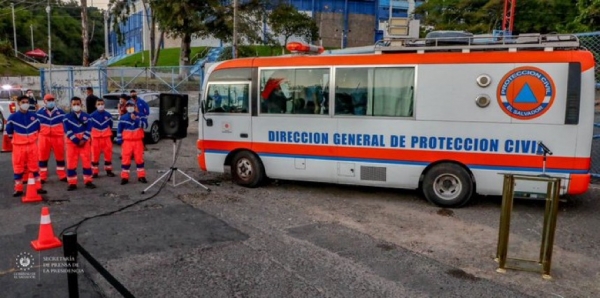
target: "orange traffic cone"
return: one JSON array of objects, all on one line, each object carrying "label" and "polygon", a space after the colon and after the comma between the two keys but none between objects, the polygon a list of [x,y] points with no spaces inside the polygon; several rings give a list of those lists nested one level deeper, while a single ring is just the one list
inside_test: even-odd
[{"label": "orange traffic cone", "polygon": [[4,130],[2,144],[2,148],[0,152],[12,152],[13,148],[12,143],[6,132]]},{"label": "orange traffic cone", "polygon": [[62,242],[55,236],[51,222],[49,211],[48,207],[42,207],[40,226],[38,239],[31,242],[32,247],[37,251],[45,250],[55,248],[62,246]]},{"label": "orange traffic cone", "polygon": [[40,188],[36,183],[33,173],[30,173],[29,176],[27,183],[26,195],[22,197],[22,203],[38,202],[42,201],[42,198],[40,194],[37,193]]}]

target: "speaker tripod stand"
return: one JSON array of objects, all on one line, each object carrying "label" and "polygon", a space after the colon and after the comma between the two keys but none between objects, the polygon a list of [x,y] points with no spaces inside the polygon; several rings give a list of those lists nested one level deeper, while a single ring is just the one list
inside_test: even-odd
[{"label": "speaker tripod stand", "polygon": [[[173,138],[173,161],[172,165],[169,170],[164,171],[165,173],[160,177],[152,183],[152,184],[142,191],[142,194],[147,193],[145,192],[151,188],[160,181],[168,177],[172,179],[173,183],[172,184],[174,188],[184,183],[191,181],[195,183],[206,190],[210,192],[211,190],[175,166],[176,157],[177,151],[177,139]],[[187,178],[187,179],[181,182],[177,183],[176,184],[175,175],[177,172]],[[161,172],[163,171],[158,171]]]}]

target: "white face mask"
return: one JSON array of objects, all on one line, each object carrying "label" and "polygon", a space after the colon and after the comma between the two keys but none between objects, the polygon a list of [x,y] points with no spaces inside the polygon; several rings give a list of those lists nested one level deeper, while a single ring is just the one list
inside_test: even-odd
[{"label": "white face mask", "polygon": [[30,105],[29,103],[24,103],[26,104],[21,104],[20,106],[21,110],[26,111],[29,109]]},{"label": "white face mask", "polygon": [[98,105],[97,108],[98,111],[103,111],[105,108],[105,106],[103,105]]},{"label": "white face mask", "polygon": [[135,109],[134,107],[127,107],[127,112],[132,113],[136,110]]},{"label": "white face mask", "polygon": [[76,112],[77,112],[81,111],[81,106],[72,106],[72,110]]}]

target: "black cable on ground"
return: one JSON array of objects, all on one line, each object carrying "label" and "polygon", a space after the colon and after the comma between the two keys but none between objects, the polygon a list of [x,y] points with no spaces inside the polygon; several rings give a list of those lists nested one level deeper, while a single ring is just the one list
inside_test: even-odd
[{"label": "black cable on ground", "polygon": [[[174,172],[172,170],[168,177],[162,183],[157,191],[152,195],[150,197],[139,200],[127,205],[115,210],[103,213],[88,217],[86,217],[80,221],[62,230],[59,236],[62,239],[63,234],[68,230],[74,228],[74,232],[77,233],[78,228],[85,222],[95,218],[109,216],[119,212],[127,209],[131,207],[147,201],[157,196],[163,189],[167,184],[170,179],[171,179]],[[174,159],[172,164],[170,168],[174,168],[178,157],[182,142],[178,143]]]}]

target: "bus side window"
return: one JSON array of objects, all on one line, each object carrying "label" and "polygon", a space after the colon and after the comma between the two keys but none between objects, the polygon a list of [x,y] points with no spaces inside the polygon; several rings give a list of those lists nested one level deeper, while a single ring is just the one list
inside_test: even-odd
[{"label": "bus side window", "polygon": [[410,67],[381,67],[379,68],[340,68],[336,69],[335,110],[335,115],[375,116],[413,117],[414,93],[414,68]]},{"label": "bus side window", "polygon": [[329,69],[286,69],[274,71],[268,70],[261,71],[261,85],[260,98],[261,113],[268,114],[295,114],[316,115],[321,114],[322,82],[324,76],[329,74]]},{"label": "bus side window", "polygon": [[249,113],[249,84],[212,84],[209,88],[205,107],[208,113]]}]

